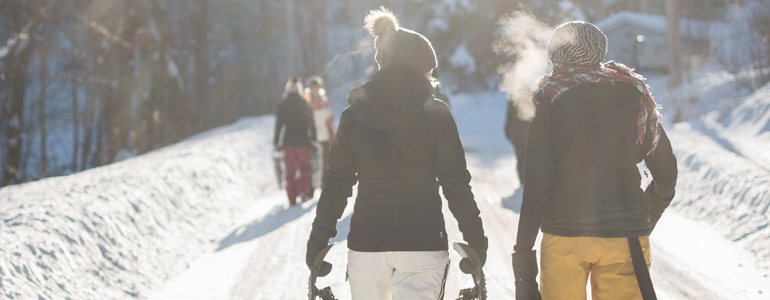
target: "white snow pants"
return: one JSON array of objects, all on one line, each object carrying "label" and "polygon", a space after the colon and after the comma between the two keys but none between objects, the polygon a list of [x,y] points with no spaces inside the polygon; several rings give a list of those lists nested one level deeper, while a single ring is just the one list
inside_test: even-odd
[{"label": "white snow pants", "polygon": [[349,250],[348,257],[348,274],[353,300],[438,300],[443,299],[445,283],[449,265],[448,251],[408,251],[386,252],[361,252]]}]

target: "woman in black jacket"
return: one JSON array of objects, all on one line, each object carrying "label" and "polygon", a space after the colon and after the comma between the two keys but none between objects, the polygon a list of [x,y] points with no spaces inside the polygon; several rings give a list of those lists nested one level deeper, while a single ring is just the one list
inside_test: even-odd
[{"label": "woman in black jacket", "polygon": [[[398,26],[396,18],[387,10],[383,8],[366,16],[367,27],[375,37],[376,59],[380,69],[370,81],[350,92],[348,108],[343,111],[323,179],[323,189],[317,208],[317,214],[307,246],[307,262],[309,266],[317,254],[337,232],[336,225],[352,193],[352,186],[358,182],[358,194],[348,236],[348,273],[353,299],[441,299],[448,266],[448,243],[438,190],[440,186],[467,242],[485,259],[487,244],[477,206],[469,184],[471,178],[466,166],[464,152],[454,120],[448,106],[433,97],[430,73],[436,66],[436,58],[430,42],[420,34]],[[321,272],[328,273],[330,264]]]},{"label": "woman in black jacket", "polygon": [[[585,22],[569,22],[555,28],[547,47],[547,55],[553,66],[552,73],[544,77],[535,98],[538,103],[535,116],[530,125],[527,141],[524,192],[516,244],[513,256],[517,300],[544,299],[586,299],[586,284],[590,276],[593,299],[643,299],[641,294],[651,291],[651,284],[645,287],[644,276],[650,265],[650,249],[649,236],[657,221],[674,196],[677,168],[670,142],[658,121],[658,108],[641,76],[621,64],[613,62],[602,63],[607,45],[606,37],[596,26]],[[539,228],[544,234],[541,249],[541,264],[540,291],[535,280],[538,270],[533,248]],[[640,189],[641,177],[637,165],[644,160],[654,180],[645,190]]]}]

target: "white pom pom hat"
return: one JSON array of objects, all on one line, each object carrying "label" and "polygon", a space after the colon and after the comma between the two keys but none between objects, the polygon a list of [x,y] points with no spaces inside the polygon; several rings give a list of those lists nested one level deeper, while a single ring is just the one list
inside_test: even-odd
[{"label": "white pom pom hat", "polygon": [[414,31],[400,27],[397,19],[392,12],[382,6],[379,10],[373,10],[365,17],[365,26],[375,38],[375,44],[376,52],[375,59],[380,69],[395,65],[405,65],[423,74],[429,72],[438,66],[435,52],[429,40],[422,35]]}]

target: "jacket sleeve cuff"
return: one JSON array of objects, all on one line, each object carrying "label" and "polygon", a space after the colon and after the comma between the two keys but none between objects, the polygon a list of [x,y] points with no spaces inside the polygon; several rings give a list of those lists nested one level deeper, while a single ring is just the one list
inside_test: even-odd
[{"label": "jacket sleeve cuff", "polygon": [[675,192],[675,183],[665,184],[656,181],[652,181],[654,182],[650,184],[654,185],[651,187],[653,192],[660,200],[665,201],[670,201],[674,198]]}]

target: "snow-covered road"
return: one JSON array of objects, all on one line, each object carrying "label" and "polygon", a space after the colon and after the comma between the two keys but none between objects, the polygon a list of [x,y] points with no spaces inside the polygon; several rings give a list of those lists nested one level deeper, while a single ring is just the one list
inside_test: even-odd
[{"label": "snow-covered road", "polygon": [[[283,192],[277,188],[270,157],[273,116],[252,117],[196,136],[185,141],[123,162],[68,176],[0,189],[0,277],[0,296],[9,299],[187,299],[305,299],[309,272],[304,263],[305,246],[315,214],[315,200],[289,209]],[[753,136],[736,138],[728,130],[693,122],[665,125],[678,156],[680,173],[676,198],[652,234],[653,278],[660,299],[770,299],[770,229],[767,225],[770,214],[770,162],[756,152]],[[472,184],[490,242],[488,261],[485,268],[490,299],[513,299],[513,281],[509,255],[515,240],[522,193],[515,172],[513,151],[502,133],[505,103],[500,92],[453,96],[453,109],[473,177]],[[319,286],[329,285],[340,299],[350,299],[349,289],[345,281],[346,239],[353,202],[338,224],[337,245],[326,258],[335,266],[331,274],[319,281]],[[455,299],[459,289],[471,286],[470,276],[459,273],[459,256],[450,250],[453,263],[447,283],[447,299]],[[445,209],[450,241],[460,241],[460,235],[450,213]]]},{"label": "snow-covered road", "polygon": [[[307,202],[300,207],[286,208],[284,193],[273,191],[255,201],[243,216],[239,226],[220,242],[219,249],[206,254],[191,264],[189,269],[183,272],[150,297],[154,300],[233,299],[253,300],[262,299],[301,299],[306,293],[306,282],[309,272],[304,264],[304,250],[314,213],[315,201]],[[701,223],[687,219],[675,212],[667,212],[653,235],[653,263],[652,274],[660,299],[768,299],[768,295],[759,293],[763,288],[770,287],[770,281],[762,271],[753,268],[753,259],[749,254],[734,246],[717,232]],[[482,214],[486,231],[490,238],[489,258],[485,268],[490,299],[511,299],[513,294],[513,276],[510,266],[510,251],[515,241],[518,213],[504,206],[514,206],[519,200],[512,193],[518,184],[502,185],[482,179],[474,179],[473,186]],[[335,240],[338,244],[326,258],[334,265],[333,273],[319,281],[319,287],[330,285],[339,299],[351,299],[345,277],[346,255],[347,251],[345,238],[350,219],[348,210],[338,225],[339,235]],[[453,263],[447,283],[447,299],[453,299],[460,289],[471,285],[469,276],[461,274],[456,264],[460,257],[452,251],[451,256]],[[445,208],[450,240],[461,241],[456,223]],[[511,166],[508,160],[502,162],[502,166]]]},{"label": "snow-covered road", "polygon": [[[305,245],[314,215],[315,200],[298,207],[287,208],[283,192],[272,190],[256,199],[231,231],[223,234],[216,251],[209,252],[195,261],[184,271],[150,296],[152,300],[199,299],[302,299],[307,293],[306,283],[309,272],[304,264]],[[762,268],[753,255],[712,227],[708,220],[695,221],[672,209],[665,213],[652,237],[653,257],[652,277],[660,299],[770,299],[770,280],[767,268]],[[466,106],[483,105],[474,101],[455,101],[453,106],[468,156],[469,167],[474,177],[472,184],[490,242],[489,257],[485,268],[490,299],[513,299],[513,276],[510,266],[510,252],[515,241],[521,193],[514,171],[514,160],[511,148],[502,136],[502,118],[496,116],[487,122],[474,122],[490,114],[501,114],[505,111],[494,105],[470,109]],[[339,234],[333,241],[338,243],[326,257],[334,266],[332,273],[319,281],[318,286],[331,286],[337,298],[350,299],[350,294],[345,278],[346,256],[346,239],[353,199],[338,225]],[[460,289],[471,286],[470,277],[459,272],[457,254],[450,250],[452,265],[447,283],[447,299],[454,299]],[[676,144],[687,145],[703,143],[703,135],[694,134],[686,128],[672,129],[670,133]],[[461,237],[452,216],[445,207],[445,214],[450,240],[460,241]],[[684,167],[682,180],[696,180],[687,162],[680,162]],[[700,187],[697,183],[680,184],[684,189]],[[679,190],[680,195],[688,195],[693,191]]]}]

